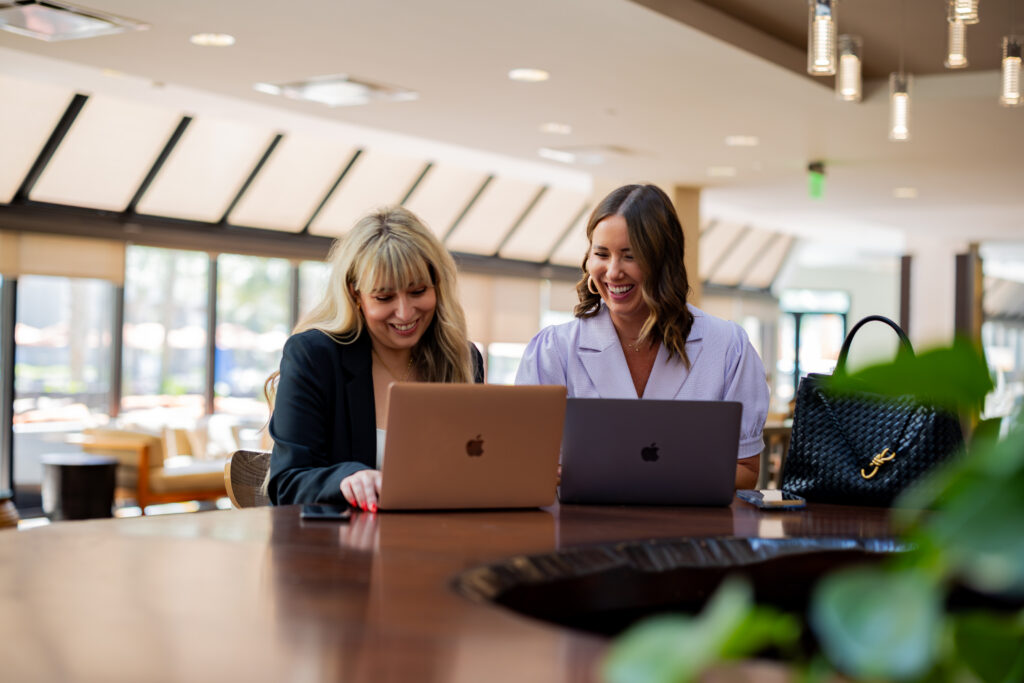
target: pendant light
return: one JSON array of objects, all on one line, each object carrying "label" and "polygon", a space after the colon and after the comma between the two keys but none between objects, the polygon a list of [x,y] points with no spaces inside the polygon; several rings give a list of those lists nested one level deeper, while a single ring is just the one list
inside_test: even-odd
[{"label": "pendant light", "polygon": [[902,71],[890,74],[890,122],[889,139],[893,141],[905,141],[910,139],[909,123],[910,119],[910,88],[912,77]]},{"label": "pendant light", "polygon": [[808,73],[815,76],[828,75],[835,75],[836,67],[837,7],[839,0],[808,0],[809,13],[808,36]]},{"label": "pendant light", "polygon": [[960,19],[954,19],[948,23],[948,39],[947,56],[944,64],[947,68],[954,69],[964,68],[968,66],[968,62],[966,54],[966,26]]},{"label": "pendant light", "polygon": [[839,64],[835,83],[836,87],[836,96],[837,100],[859,102],[862,98],[862,40],[860,36],[843,34],[838,37]]},{"label": "pendant light", "polygon": [[900,25],[899,72],[890,74],[890,116],[889,139],[893,141],[906,141],[910,139],[909,123],[910,119],[910,96],[911,76],[904,72],[903,46],[905,30],[905,1],[901,0],[900,8],[901,16]]},{"label": "pendant light", "polygon": [[950,0],[951,10],[964,24],[975,24],[979,22],[979,17],[978,8],[979,0]]},{"label": "pendant light", "polygon": [[1021,36],[1013,34],[1015,28],[1014,19],[1014,0],[1010,0],[1010,35],[1004,36],[1002,46],[1002,90],[999,101],[1002,106],[1009,107],[1020,107],[1024,102],[1021,96],[1020,79],[1022,60],[1022,47],[1024,40]]}]

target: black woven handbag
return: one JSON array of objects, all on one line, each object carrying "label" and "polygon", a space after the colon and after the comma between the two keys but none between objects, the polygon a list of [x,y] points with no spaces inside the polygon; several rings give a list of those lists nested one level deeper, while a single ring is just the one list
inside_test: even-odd
[{"label": "black woven handbag", "polygon": [[[912,397],[892,398],[869,393],[830,395],[822,388],[827,375],[810,374],[802,379],[798,387],[790,448],[784,464],[781,488],[812,501],[862,505],[888,506],[900,492],[934,466],[958,452],[963,440],[957,416],[920,402]],[[846,359],[854,335],[867,322],[880,320],[896,330],[905,351],[913,353],[909,340],[898,324],[882,316],[868,316],[857,323],[845,339],[838,358],[835,373],[845,372]]]}]

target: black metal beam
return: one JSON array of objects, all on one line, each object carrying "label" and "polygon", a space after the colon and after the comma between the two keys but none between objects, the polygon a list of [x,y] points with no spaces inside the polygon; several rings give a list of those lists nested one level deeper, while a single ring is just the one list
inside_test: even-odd
[{"label": "black metal beam", "polygon": [[488,175],[472,197],[453,222],[446,232],[442,241],[444,243],[448,240],[471,209],[478,200],[489,185],[494,179],[495,175]]},{"label": "black metal beam", "polygon": [[76,93],[49,137],[13,198],[12,203],[20,203],[28,201],[31,192],[67,134],[88,99],[87,95]]},{"label": "black metal beam", "polygon": [[0,286],[0,329],[3,333],[0,337],[0,492],[13,492],[13,472],[14,468],[13,449],[13,423],[15,338],[14,333],[16,321],[17,279],[4,277]]},{"label": "black metal beam", "polygon": [[404,205],[412,196],[415,191],[429,172],[431,171],[434,166],[433,162],[427,162],[421,172],[417,177],[404,195],[399,203],[400,205]]},{"label": "black metal beam", "polygon": [[493,256],[499,256],[501,251],[514,234],[540,201],[544,194],[548,191],[549,187],[545,185],[541,187],[529,203],[517,218],[501,240],[494,252]]},{"label": "black metal beam", "polygon": [[270,143],[257,163],[225,211],[219,222],[222,225],[227,225],[230,215],[251,185],[284,136],[284,133],[277,133]]},{"label": "black metal beam", "polygon": [[[23,206],[0,205],[0,229],[116,240],[133,244],[183,250],[231,253],[265,257],[324,261],[328,254],[334,239],[321,236],[233,226],[137,214],[129,219],[121,215],[98,210],[31,202]],[[576,281],[579,275],[578,268],[489,256],[452,252],[455,258],[467,272]]]},{"label": "black metal beam", "polygon": [[[585,203],[580,210],[563,230],[561,234],[553,244],[544,260],[545,264],[549,263],[563,242],[566,240],[577,223],[590,209],[589,204]],[[577,270],[577,276],[580,274]]]},{"label": "black metal beam", "polygon": [[560,265],[540,263],[458,252],[452,253],[460,272],[537,279],[548,279],[576,283],[580,277],[580,268]]},{"label": "black metal beam", "polygon": [[9,230],[108,239],[142,245],[185,250],[235,253],[255,256],[320,260],[325,258],[332,242],[331,238],[263,229],[221,225],[205,222],[136,214],[129,217],[98,210],[34,202],[23,205],[0,205],[0,228]]},{"label": "black metal beam", "polygon": [[127,215],[134,215],[137,210],[137,206],[165,164],[171,153],[178,143],[192,120],[191,116],[183,116],[140,185],[129,202],[124,212]]},{"label": "black metal beam", "polygon": [[737,286],[741,286],[750,270],[760,261],[772,246],[779,242],[784,236],[780,233],[773,233],[762,247],[754,252],[740,271],[741,274],[737,282]]},{"label": "black metal beam", "polygon": [[342,169],[338,177],[325,194],[306,222],[299,234],[308,235],[311,226],[325,206],[352,168],[363,152],[363,149],[357,149]]},{"label": "black metal beam", "polygon": [[737,233],[730,242],[728,246],[724,249],[719,257],[711,267],[707,270],[707,274],[704,280],[709,282],[712,281],[715,273],[725,262],[729,258],[733,251],[746,237],[751,231],[750,226],[743,226]]},{"label": "black metal beam", "polygon": [[297,324],[300,314],[301,292],[300,264],[297,262],[290,263],[289,278],[289,309],[290,329],[294,329]]},{"label": "black metal beam", "polygon": [[119,414],[122,396],[123,333],[124,321],[124,285],[115,286],[113,294],[113,307],[111,327],[112,338],[111,343],[111,370],[109,412],[110,418],[116,418]]},{"label": "black metal beam", "polygon": [[217,255],[211,253],[209,256],[208,269],[207,325],[206,354],[206,370],[204,390],[205,404],[205,415],[212,415],[215,411],[216,345],[218,260]]}]

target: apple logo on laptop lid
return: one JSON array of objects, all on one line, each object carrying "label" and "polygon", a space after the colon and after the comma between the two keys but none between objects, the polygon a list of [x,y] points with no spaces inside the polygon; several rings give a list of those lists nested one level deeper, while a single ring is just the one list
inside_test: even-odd
[{"label": "apple logo on laptop lid", "polygon": [[468,456],[475,457],[480,457],[483,453],[483,444],[484,442],[479,433],[474,439],[471,439],[466,442],[466,452]]},{"label": "apple logo on laptop lid", "polygon": [[641,459],[648,462],[656,462],[659,458],[659,447],[653,442],[652,444],[641,449]]}]

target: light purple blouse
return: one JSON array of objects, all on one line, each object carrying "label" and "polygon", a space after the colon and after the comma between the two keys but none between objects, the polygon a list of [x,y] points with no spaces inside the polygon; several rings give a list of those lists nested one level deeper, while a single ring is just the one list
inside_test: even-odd
[{"label": "light purple blouse", "polygon": [[[738,458],[756,456],[763,448],[762,433],[769,405],[769,389],[763,364],[740,325],[707,314],[689,305],[695,321],[686,342],[686,351],[692,367],[688,370],[678,357],[670,361],[665,346],[661,344],[642,398],[647,399],[725,400],[742,402],[743,407]],[[602,304],[596,316],[545,328],[532,339],[525,352],[516,375],[516,384],[559,384],[567,387],[569,397],[638,399],[625,358],[606,307]]]}]

